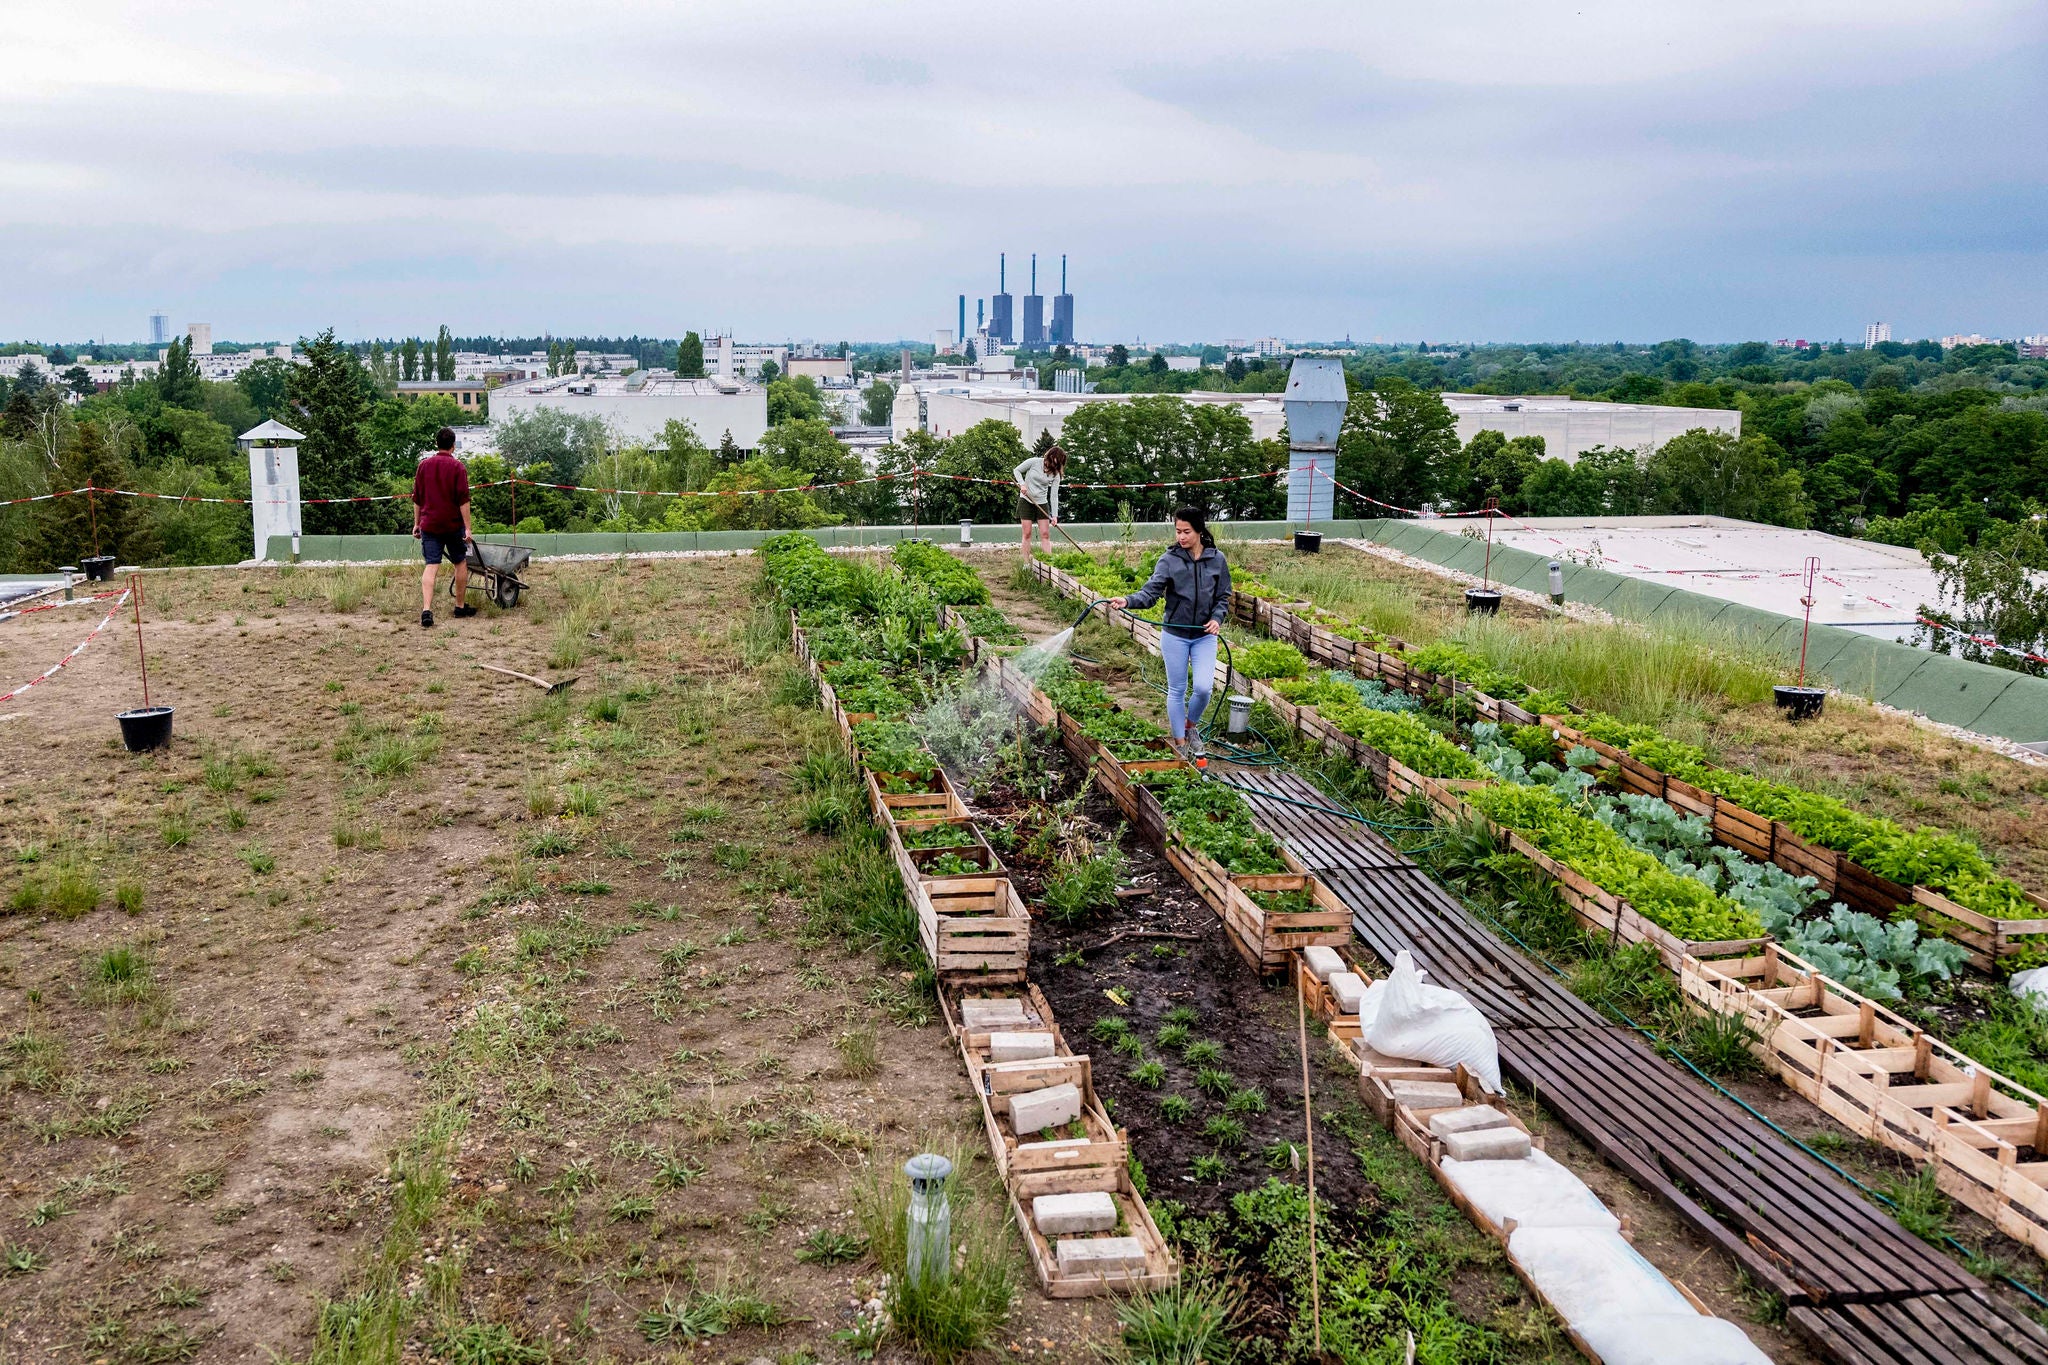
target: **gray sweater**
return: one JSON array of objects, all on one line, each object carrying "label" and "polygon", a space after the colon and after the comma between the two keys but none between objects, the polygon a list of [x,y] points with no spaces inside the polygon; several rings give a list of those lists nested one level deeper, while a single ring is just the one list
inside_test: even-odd
[{"label": "gray sweater", "polygon": [[1059,494],[1063,475],[1048,474],[1041,457],[1031,456],[1017,466],[1013,472],[1021,494],[1033,503],[1042,508],[1056,521],[1059,516]]},{"label": "gray sweater", "polygon": [[1221,551],[1206,547],[1198,560],[1177,544],[1160,557],[1147,583],[1126,597],[1127,606],[1134,611],[1148,608],[1165,595],[1164,624],[1185,634],[1201,631],[1209,621],[1225,622],[1230,608],[1232,591],[1229,569]]}]

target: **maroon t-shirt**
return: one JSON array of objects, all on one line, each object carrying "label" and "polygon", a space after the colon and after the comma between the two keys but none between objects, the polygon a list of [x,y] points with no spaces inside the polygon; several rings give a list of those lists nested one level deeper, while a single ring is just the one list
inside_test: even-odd
[{"label": "maroon t-shirt", "polygon": [[420,530],[443,537],[461,534],[465,528],[460,508],[471,500],[466,466],[451,454],[437,450],[417,466],[412,495],[416,506],[416,524]]}]

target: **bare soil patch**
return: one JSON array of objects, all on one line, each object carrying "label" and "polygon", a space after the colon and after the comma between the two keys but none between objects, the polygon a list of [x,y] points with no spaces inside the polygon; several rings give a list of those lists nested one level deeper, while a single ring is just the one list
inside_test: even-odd
[{"label": "bare soil patch", "polygon": [[[978,1112],[943,1029],[901,976],[848,952],[807,914],[814,861],[830,843],[796,827],[789,773],[818,720],[777,698],[785,657],[745,639],[757,570],[751,559],[537,565],[538,591],[513,611],[418,628],[417,574],[405,569],[182,572],[148,576],[152,694],[177,707],[177,738],[167,753],[127,755],[111,718],[136,695],[132,639],[109,634],[0,723],[0,899],[20,908],[0,915],[0,1237],[27,1260],[0,1285],[0,1337],[10,1358],[60,1361],[305,1358],[324,1302],[353,1298],[391,1264],[415,1359],[502,1338],[577,1359],[648,1360],[682,1343],[652,1341],[646,1314],[725,1287],[770,1301],[783,1326],[735,1328],[704,1359],[809,1351],[826,1359],[868,1272],[858,1262],[797,1258],[815,1232],[852,1233],[854,1195],[873,1163],[901,1161],[930,1137],[978,1144]],[[1102,1324],[1100,1309],[1021,1294],[1006,1346],[1077,1357]],[[0,676],[32,676],[83,634],[84,607],[0,625]],[[475,667],[480,661],[580,681],[557,699]],[[849,1075],[841,1039],[872,1035],[880,1071]]]}]

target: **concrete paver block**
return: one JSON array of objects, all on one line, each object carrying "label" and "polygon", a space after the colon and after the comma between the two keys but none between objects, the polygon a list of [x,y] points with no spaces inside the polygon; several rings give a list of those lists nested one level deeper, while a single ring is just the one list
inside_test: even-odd
[{"label": "concrete paver block", "polygon": [[1072,1121],[1080,1116],[1081,1096],[1078,1087],[1070,1082],[1035,1090],[1014,1095],[1010,1098],[1010,1110],[1013,1127],[1018,1134],[1037,1133]]},{"label": "concrete paver block", "polygon": [[1396,1103],[1416,1110],[1453,1108],[1463,1105],[1464,1095],[1453,1082],[1398,1080],[1389,1083],[1389,1090]]},{"label": "concrete paver block", "polygon": [[1048,1237],[1109,1231],[1115,1228],[1119,1216],[1115,1201],[1109,1193],[1100,1191],[1036,1196],[1032,1202],[1032,1219],[1040,1233]]},{"label": "concrete paver block", "polygon": [[1316,978],[1326,983],[1336,974],[1347,970],[1342,957],[1332,948],[1322,945],[1313,945],[1304,950],[1305,965]]},{"label": "concrete paver block", "polygon": [[968,1032],[984,1032],[1003,1027],[1023,1024],[1026,1020],[1024,1000],[1016,998],[968,998],[961,1001],[961,1025]]},{"label": "concrete paver block", "polygon": [[1440,1138],[1448,1138],[1451,1134],[1512,1125],[1509,1118],[1491,1105],[1477,1105],[1437,1113],[1430,1118],[1429,1127],[1432,1134]]},{"label": "concrete paver block", "polygon": [[1054,1053],[1053,1035],[1048,1032],[995,1032],[990,1034],[990,1061],[997,1062],[1050,1058]]},{"label": "concrete paver block", "polygon": [[1518,1161],[1527,1157],[1532,1149],[1529,1135],[1514,1127],[1494,1127],[1471,1131],[1455,1132],[1443,1139],[1445,1155],[1459,1161]]},{"label": "concrete paver block", "polygon": [[1327,984],[1336,1000],[1339,1011],[1346,1015],[1356,1015],[1367,990],[1365,981],[1356,974],[1348,971],[1339,971],[1327,977]]},{"label": "concrete paver block", "polygon": [[1056,1262],[1061,1276],[1120,1278],[1144,1274],[1145,1258],[1143,1244],[1136,1237],[1098,1237],[1094,1238],[1065,1238],[1056,1243]]}]

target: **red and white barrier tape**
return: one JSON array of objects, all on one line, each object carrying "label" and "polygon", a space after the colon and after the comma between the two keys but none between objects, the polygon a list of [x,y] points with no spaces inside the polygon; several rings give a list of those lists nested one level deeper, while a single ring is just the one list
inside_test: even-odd
[{"label": "red and white barrier tape", "polygon": [[55,675],[83,652],[94,639],[105,630],[126,603],[130,594],[129,589],[119,591],[118,599],[106,616],[89,634],[60,659],[37,677],[5,694],[0,694],[0,703],[8,702]]},{"label": "red and white barrier tape", "polygon": [[0,613],[0,623],[19,617],[68,606],[78,605],[102,600],[115,596],[124,591],[118,589],[88,596],[37,604],[27,607]]}]

